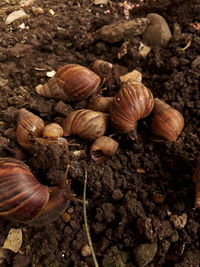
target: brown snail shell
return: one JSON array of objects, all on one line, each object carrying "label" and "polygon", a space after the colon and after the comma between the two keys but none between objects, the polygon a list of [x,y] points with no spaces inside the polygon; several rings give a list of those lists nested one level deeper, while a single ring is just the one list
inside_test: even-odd
[{"label": "brown snail shell", "polygon": [[69,184],[65,182],[63,186],[48,187],[39,183],[30,170],[28,166],[21,161],[13,158],[0,158],[0,217],[11,220],[28,223],[47,222],[48,220],[53,221],[60,213],[64,211],[66,207],[69,200],[77,200],[70,192],[70,188]]},{"label": "brown snail shell", "polygon": [[93,160],[97,163],[99,163],[107,159],[111,156],[116,152],[119,145],[115,140],[107,136],[101,136],[94,141],[90,149],[90,154]]},{"label": "brown snail shell", "polygon": [[97,97],[95,98],[91,98],[89,102],[88,108],[95,111],[99,111],[104,113],[108,113],[110,108],[111,102],[113,101],[114,97]]},{"label": "brown snail shell", "polygon": [[115,95],[114,99],[111,104],[110,109],[110,115],[111,121],[113,125],[117,132],[122,133],[127,133],[135,129],[138,120],[145,117],[149,115],[153,108],[154,102],[153,96],[150,90],[141,83],[131,79],[130,78],[127,82],[123,83],[121,88],[119,92]]},{"label": "brown snail shell", "polygon": [[57,71],[55,76],[49,79],[47,83],[42,86],[40,85],[36,87],[36,92],[41,95],[52,98],[56,99],[72,101],[80,100],[85,99],[96,92],[99,86],[100,82],[100,77],[89,69],[83,66],[76,64],[66,64]]},{"label": "brown snail shell", "polygon": [[195,202],[195,206],[196,208],[200,208],[200,157],[198,160],[197,167],[193,176],[193,180],[196,184],[196,191]]},{"label": "brown snail shell", "polygon": [[75,134],[80,136],[81,138],[89,140],[94,140],[103,135],[104,135],[105,132],[107,128],[108,122],[108,114],[103,113],[85,109],[80,109],[82,110],[77,110],[70,113],[66,118],[63,123],[64,136],[68,136],[72,134]]},{"label": "brown snail shell", "polygon": [[43,130],[42,132],[42,136],[48,138],[55,138],[62,137],[63,135],[63,130],[61,126],[59,124],[55,123],[51,123],[47,125],[46,125]]},{"label": "brown snail shell", "polygon": [[95,60],[91,66],[91,68],[102,80],[105,79],[109,78],[112,74],[112,71],[113,67],[112,63],[102,60]]},{"label": "brown snail shell", "polygon": [[152,114],[151,123],[151,127],[152,139],[156,141],[165,140],[176,141],[184,126],[184,119],[181,113],[177,110],[171,107],[171,106],[157,98],[155,98],[155,102]]},{"label": "brown snail shell", "polygon": [[19,113],[18,122],[16,130],[16,138],[18,142],[23,148],[27,149],[31,149],[33,145],[33,142],[31,141],[31,137],[32,139],[35,137],[41,136],[44,126],[44,121],[39,117],[35,115],[27,110],[23,108],[19,110]]}]

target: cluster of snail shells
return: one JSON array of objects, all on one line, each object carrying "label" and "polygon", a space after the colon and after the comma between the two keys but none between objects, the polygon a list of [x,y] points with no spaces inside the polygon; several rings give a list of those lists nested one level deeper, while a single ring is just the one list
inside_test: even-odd
[{"label": "cluster of snail shells", "polygon": [[[93,140],[105,134],[109,119],[116,132],[121,133],[126,133],[130,132],[136,128],[137,121],[151,114],[151,124],[150,124],[152,139],[156,141],[165,140],[176,141],[184,126],[184,120],[180,112],[174,109],[165,102],[153,97],[151,92],[141,81],[141,73],[134,71],[123,76],[119,76],[122,83],[120,90],[114,97],[94,97],[89,100],[88,109],[77,110],[68,115],[63,124],[64,135],[68,136],[75,133],[84,139]],[[92,70],[77,64],[66,64],[57,71],[56,75],[43,85],[39,85],[35,90],[41,95],[58,99],[72,101],[85,99],[97,93],[101,80],[110,75],[112,68],[112,64],[101,60],[97,60],[92,65]]]},{"label": "cluster of snail shells", "polygon": [[51,123],[45,126],[44,121],[38,116],[27,110],[23,108],[19,110],[18,121],[16,129],[16,138],[18,142],[24,149],[28,150],[32,149],[33,146],[36,141],[44,146],[48,146],[50,144],[55,143],[59,143],[65,146],[69,145],[68,144],[68,141],[64,138],[62,138],[63,134],[63,129],[59,124],[55,123]]}]

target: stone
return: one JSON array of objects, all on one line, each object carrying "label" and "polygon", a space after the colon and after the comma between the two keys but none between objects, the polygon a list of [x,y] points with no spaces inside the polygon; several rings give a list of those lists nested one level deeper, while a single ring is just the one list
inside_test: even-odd
[{"label": "stone", "polygon": [[149,13],[146,18],[151,22],[145,31],[142,36],[143,42],[151,46],[165,46],[167,45],[169,40],[171,39],[172,35],[168,25],[166,21],[163,17],[158,14],[154,13]]},{"label": "stone", "polygon": [[153,259],[157,251],[157,243],[153,243],[155,244],[142,244],[136,247],[133,252],[134,257],[136,264],[137,262],[138,267],[144,267],[148,265]]}]

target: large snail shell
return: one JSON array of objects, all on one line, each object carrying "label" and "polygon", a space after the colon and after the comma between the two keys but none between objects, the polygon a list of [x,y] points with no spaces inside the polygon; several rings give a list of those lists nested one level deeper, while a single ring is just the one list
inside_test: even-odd
[{"label": "large snail shell", "polygon": [[141,83],[131,79],[123,84],[119,92],[115,95],[114,99],[111,104],[110,113],[111,121],[117,132],[122,133],[127,133],[133,130],[136,126],[138,120],[145,117],[149,115],[153,108],[154,102],[153,96],[150,90]]},{"label": "large snail shell", "polygon": [[96,92],[99,86],[100,82],[100,77],[89,69],[83,66],[76,64],[67,64],[60,68],[57,72],[55,76],[50,79],[42,86],[40,85],[36,87],[37,93],[44,96],[53,98],[57,99],[66,100],[72,101],[85,99]]},{"label": "large snail shell", "polygon": [[49,194],[48,187],[40,184],[33,175],[27,165],[23,164],[21,161],[10,158],[0,158],[0,216],[10,219],[14,219],[20,221],[25,221],[32,220],[47,203],[49,199]]},{"label": "large snail shell", "polygon": [[172,141],[176,141],[178,136],[181,132],[184,126],[184,119],[180,112],[172,107],[166,103],[157,98],[155,98],[155,102],[152,114],[153,114],[151,121],[151,131],[153,136],[153,140],[157,141],[156,140],[157,137],[159,141],[159,138],[168,140]]},{"label": "large snail shell", "polygon": [[84,139],[93,140],[103,135],[104,135],[105,132],[107,128],[108,122],[108,114],[103,113],[85,109],[81,109],[81,110],[74,111],[70,113],[64,121],[63,124],[64,135],[67,136],[73,134],[74,134],[78,135]]},{"label": "large snail shell", "polygon": [[44,126],[44,121],[39,117],[35,115],[31,112],[27,111],[26,109],[22,108],[19,112],[18,122],[16,132],[16,138],[18,142],[23,148],[27,149],[31,149],[32,145],[33,147],[33,142],[30,141],[31,136],[32,137],[36,137],[41,136]]}]

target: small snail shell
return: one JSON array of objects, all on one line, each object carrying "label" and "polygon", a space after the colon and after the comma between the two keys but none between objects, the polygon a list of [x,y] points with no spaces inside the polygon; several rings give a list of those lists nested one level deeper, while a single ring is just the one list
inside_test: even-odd
[{"label": "small snail shell", "polygon": [[39,183],[30,170],[28,166],[21,161],[13,158],[0,158],[0,217],[11,220],[28,223],[35,223],[50,220],[54,220],[59,214],[65,210],[68,200],[73,198],[70,192],[70,187],[68,183],[59,187],[48,187]]},{"label": "small snail shell", "polygon": [[141,83],[131,79],[123,84],[119,92],[115,95],[114,99],[111,104],[110,109],[110,115],[111,121],[117,132],[122,133],[127,133],[133,130],[136,126],[138,120],[145,117],[149,115],[153,108],[154,102],[153,96],[150,90]]},{"label": "small snail shell", "polygon": [[90,140],[94,140],[103,135],[104,135],[105,131],[106,131],[108,123],[108,114],[103,113],[85,109],[81,109],[81,110],[74,111],[69,114],[66,118],[63,123],[64,136],[67,136],[73,134],[79,135],[81,138]]},{"label": "small snail shell", "polygon": [[193,176],[193,180],[196,184],[196,191],[195,202],[195,206],[196,208],[200,208],[200,160],[199,158],[197,165],[197,167]]},{"label": "small snail shell", "polygon": [[47,125],[46,125],[43,130],[42,132],[42,136],[48,138],[55,138],[62,137],[63,135],[63,130],[61,126],[59,124],[55,123],[51,123]]},{"label": "small snail shell", "polygon": [[27,111],[26,109],[22,108],[19,112],[18,122],[16,132],[16,138],[18,142],[23,148],[27,149],[31,149],[33,145],[33,142],[29,139],[36,137],[41,136],[44,126],[44,121],[39,117],[35,115],[31,112]]},{"label": "small snail shell", "polygon": [[152,139],[156,141],[156,137],[157,138],[159,139],[157,141],[164,139],[172,141],[176,141],[178,136],[181,132],[184,126],[184,119],[180,112],[169,105],[163,101],[157,98],[155,98],[155,102],[152,114],[153,114],[151,120],[151,131],[153,136]]},{"label": "small snail shell", "polygon": [[102,60],[95,60],[91,66],[91,69],[103,80],[105,78],[109,78],[111,76],[113,67],[112,63]]},{"label": "small snail shell", "polygon": [[100,77],[92,71],[85,67],[77,64],[67,64],[62,67],[57,71],[55,76],[50,79],[42,86],[40,85],[36,87],[36,92],[41,95],[48,97],[57,99],[64,100],[72,101],[85,99],[96,92],[99,86],[100,82]]},{"label": "small snail shell", "polygon": [[91,98],[89,102],[88,108],[95,111],[99,111],[104,113],[108,113],[110,108],[111,102],[113,101],[114,97],[99,97],[95,98]]},{"label": "small snail shell", "polygon": [[97,163],[99,163],[105,160],[111,156],[115,153],[119,145],[118,142],[107,136],[102,136],[98,138],[97,138],[93,143],[90,150],[90,154],[93,160]]}]

